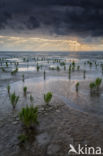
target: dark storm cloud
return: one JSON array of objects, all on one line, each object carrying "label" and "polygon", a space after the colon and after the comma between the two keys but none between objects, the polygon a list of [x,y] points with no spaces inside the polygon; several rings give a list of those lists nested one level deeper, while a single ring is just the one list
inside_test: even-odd
[{"label": "dark storm cloud", "polygon": [[100,37],[98,36],[103,36],[103,1],[101,0],[0,0],[0,29],[3,29],[14,28],[16,32],[16,30],[21,29],[21,31],[26,30],[30,30],[32,31],[38,29],[42,31],[43,30],[51,30],[51,32],[56,34],[59,35],[66,35],[91,36],[95,36]]},{"label": "dark storm cloud", "polygon": [[39,21],[33,16],[30,16],[26,23],[25,23],[28,29],[34,29],[39,27],[40,25]]},{"label": "dark storm cloud", "polygon": [[5,28],[5,24],[6,25],[8,20],[11,19],[12,19],[12,15],[9,13],[5,11],[6,12],[2,12],[4,13],[0,15],[0,29],[1,29]]}]

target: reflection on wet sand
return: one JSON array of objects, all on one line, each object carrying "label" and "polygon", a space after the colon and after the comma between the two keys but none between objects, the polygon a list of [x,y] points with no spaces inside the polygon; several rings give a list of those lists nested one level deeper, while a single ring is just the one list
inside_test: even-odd
[{"label": "reflection on wet sand", "polygon": [[[98,60],[95,56],[92,60],[90,56],[86,57],[79,54],[68,56],[54,56],[34,56],[33,54],[30,56],[13,56],[1,58],[0,63],[0,129],[1,133],[0,148],[2,156],[7,155],[9,150],[10,156],[17,155],[17,156],[22,155],[22,153],[26,156],[36,153],[36,156],[43,154],[43,155],[47,155],[51,153],[56,156],[61,153],[62,155],[66,155],[68,150],[68,145],[71,144],[78,145],[78,143],[82,144],[86,144],[95,146],[98,145],[102,146],[103,144],[102,138],[103,122],[103,86],[102,82],[103,68],[103,61],[100,57]],[[18,135],[22,134],[19,139],[28,139],[21,132],[25,133],[22,128],[20,120],[17,113],[27,106],[32,106],[30,105],[34,106],[38,106],[38,115],[39,125],[37,129],[38,130],[36,134],[35,139],[31,141],[24,145],[25,149],[18,147],[18,139]],[[44,100],[44,94],[48,93],[52,93],[53,97],[49,105],[45,105],[48,99]],[[15,104],[11,99],[11,95],[15,98],[19,97],[14,111],[12,108],[13,104]],[[98,76],[100,78],[96,80],[101,80],[101,83],[95,81]],[[4,145],[6,150],[4,152]],[[53,152],[51,148],[55,149]],[[15,135],[12,135],[14,132],[15,131]],[[8,144],[5,143],[7,140]]]}]

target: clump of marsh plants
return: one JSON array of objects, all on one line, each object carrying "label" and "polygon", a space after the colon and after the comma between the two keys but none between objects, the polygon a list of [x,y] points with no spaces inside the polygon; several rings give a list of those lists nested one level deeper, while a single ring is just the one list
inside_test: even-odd
[{"label": "clump of marsh plants", "polygon": [[39,71],[40,67],[37,62],[36,69],[37,67],[37,73]]},{"label": "clump of marsh plants", "polygon": [[77,69],[78,72],[80,70],[80,66],[78,64]]},{"label": "clump of marsh plants", "polygon": [[86,64],[86,62],[84,62],[84,67]]},{"label": "clump of marsh plants", "polygon": [[11,94],[10,97],[11,104],[14,110],[16,107],[17,103],[19,99],[19,96],[16,96],[15,92]]},{"label": "clump of marsh plants", "polygon": [[91,69],[92,66],[92,62],[89,63]]},{"label": "clump of marsh plants", "polygon": [[64,72],[66,69],[66,65],[64,65]]},{"label": "clump of marsh plants", "polygon": [[101,78],[97,78],[95,81],[90,83],[89,85],[91,94],[95,93],[99,93],[98,92],[100,88],[101,82],[102,84],[102,79]]},{"label": "clump of marsh plants", "polygon": [[49,67],[49,70],[55,70],[55,68],[53,67]]},{"label": "clump of marsh plants", "polygon": [[46,104],[46,105],[50,105],[49,104],[52,98],[52,94],[53,93],[49,92],[45,94],[44,95],[44,100]]},{"label": "clump of marsh plants", "polygon": [[23,89],[24,95],[25,97],[27,94],[27,89],[26,85]]},{"label": "clump of marsh plants", "polygon": [[22,80],[24,83],[24,73],[22,76]]},{"label": "clump of marsh plants", "polygon": [[8,62],[6,62],[6,67],[8,67]]},{"label": "clump of marsh plants", "polygon": [[58,65],[56,68],[57,71],[60,71],[60,67]]},{"label": "clump of marsh plants", "polygon": [[74,68],[75,66],[75,62],[73,60],[72,65]]},{"label": "clump of marsh plants", "polygon": [[79,84],[80,85],[78,81],[75,85],[76,92],[78,92],[79,88]]},{"label": "clump of marsh plants", "polygon": [[71,65],[70,63],[68,73],[69,79],[71,79]]},{"label": "clump of marsh plants", "polygon": [[91,94],[93,94],[95,92],[95,88],[96,88],[95,82],[91,82],[89,85]]},{"label": "clump of marsh plants", "polygon": [[1,68],[2,72],[6,72],[5,68],[1,67],[3,68]]},{"label": "clump of marsh plants", "polygon": [[102,82],[102,79],[101,78],[97,78],[95,82],[96,87],[97,91],[99,89]]},{"label": "clump of marsh plants", "polygon": [[71,71],[71,63],[69,66],[69,74]]},{"label": "clump of marsh plants", "polygon": [[32,95],[30,95],[30,102],[33,103],[34,99]]},{"label": "clump of marsh plants", "polygon": [[65,66],[65,62],[60,62],[60,66]]},{"label": "clump of marsh plants", "polygon": [[27,61],[26,60],[26,58],[23,58],[23,62]]},{"label": "clump of marsh plants", "polygon": [[86,70],[84,70],[83,73],[83,77],[85,80],[86,76]]},{"label": "clump of marsh plants", "polygon": [[18,136],[19,142],[19,144],[23,144],[24,143],[28,140],[28,136],[24,134],[22,134]]},{"label": "clump of marsh plants", "polygon": [[72,65],[72,70],[74,73],[75,67],[75,62],[73,60]]},{"label": "clump of marsh plants", "polygon": [[38,124],[38,107],[33,107],[32,105],[30,106],[27,105],[24,109],[23,107],[20,113],[19,112],[19,117],[24,126],[28,129],[33,128],[34,128],[34,126]]},{"label": "clump of marsh plants", "polygon": [[10,85],[7,86],[8,95],[10,95]]},{"label": "clump of marsh plants", "polygon": [[89,64],[90,70],[93,64],[91,63],[93,62],[88,61],[86,62]]},{"label": "clump of marsh plants", "polygon": [[15,75],[18,71],[18,70],[17,66],[16,69],[11,72],[11,75]]},{"label": "clump of marsh plants", "polygon": [[46,78],[46,73],[44,69],[43,77],[44,75],[44,81]]},{"label": "clump of marsh plants", "polygon": [[97,70],[98,65],[95,61],[95,67]]}]

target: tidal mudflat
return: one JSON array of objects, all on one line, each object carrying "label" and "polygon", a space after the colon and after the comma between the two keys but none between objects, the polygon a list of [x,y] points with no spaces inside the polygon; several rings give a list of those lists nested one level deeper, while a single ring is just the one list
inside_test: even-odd
[{"label": "tidal mudflat", "polygon": [[[69,145],[71,144],[77,147],[78,144],[91,146],[96,147],[98,146],[103,147],[103,139],[102,141],[103,133],[103,84],[102,80],[103,76],[103,53],[94,53],[94,55],[90,53],[51,53],[35,53],[31,52],[19,53],[5,53],[5,54],[1,52],[0,55],[0,139],[0,156],[20,156],[18,155],[26,156],[30,155],[31,156],[44,156],[48,155],[57,156],[68,156]],[[31,119],[26,116],[24,121],[24,111],[21,116],[20,113],[23,108],[27,108],[27,104],[29,109],[29,107],[38,108],[38,110],[33,113],[38,115]],[[32,124],[30,128],[29,126],[30,120],[32,120]],[[35,123],[38,119],[38,124]],[[33,128],[35,125],[35,129]]]}]

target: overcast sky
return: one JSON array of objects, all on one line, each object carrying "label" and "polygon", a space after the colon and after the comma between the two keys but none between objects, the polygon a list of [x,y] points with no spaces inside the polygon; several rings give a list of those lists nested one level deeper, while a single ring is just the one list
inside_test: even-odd
[{"label": "overcast sky", "polygon": [[24,50],[43,51],[47,50],[48,51],[84,51],[103,50],[103,0],[0,0],[0,50]]}]

